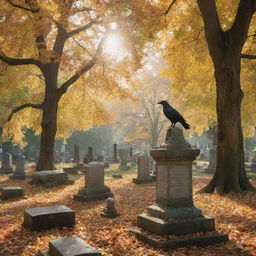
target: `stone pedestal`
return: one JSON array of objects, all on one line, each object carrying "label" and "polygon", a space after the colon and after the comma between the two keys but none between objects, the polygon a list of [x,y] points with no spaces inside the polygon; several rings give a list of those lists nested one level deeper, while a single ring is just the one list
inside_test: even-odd
[{"label": "stone pedestal", "polygon": [[40,252],[40,256],[101,256],[102,254],[83,240],[76,236],[72,236],[74,237],[66,237],[57,239],[50,242],[49,243],[49,250],[47,251]]},{"label": "stone pedestal", "polygon": [[2,155],[2,162],[0,172],[1,173],[7,174],[8,173],[12,173],[13,169],[12,168],[12,155],[10,153],[6,152],[5,151]]},{"label": "stone pedestal", "polygon": [[139,184],[152,182],[153,180],[153,179],[150,175],[150,159],[149,155],[145,152],[143,154],[139,156],[137,162],[138,160],[138,177],[133,179],[133,183]]},{"label": "stone pedestal", "polygon": [[9,177],[12,179],[24,179],[26,178],[25,169],[25,156],[19,155],[16,156],[16,160],[15,164],[16,166],[15,171],[12,176]]},{"label": "stone pedestal", "polygon": [[104,168],[103,164],[95,163],[91,163],[85,166],[84,170],[85,178],[85,186],[80,189],[78,193],[79,194],[74,195],[74,199],[76,200],[83,201],[92,201],[106,199],[109,197],[113,197],[113,195],[108,187],[104,185]]},{"label": "stone pedestal", "polygon": [[[192,184],[192,162],[199,155],[200,149],[192,149],[190,145],[185,141],[181,128],[173,127],[175,128],[169,128],[167,134],[165,142],[159,149],[155,149],[150,151],[152,158],[156,161],[158,168],[156,190],[156,203],[147,209],[148,214],[142,214],[137,217],[137,224],[140,229],[132,229],[131,231],[135,234],[137,238],[159,248],[175,248],[190,245],[202,245],[213,244],[219,242],[227,241],[229,237],[225,234],[212,234],[215,230],[215,226],[214,219],[205,217],[202,214],[201,209],[196,208],[193,203]],[[150,236],[150,233],[162,235],[163,239],[157,239]],[[164,239],[168,235],[177,236],[177,239]],[[182,236],[191,234],[191,238],[178,238]],[[198,235],[195,233],[203,233],[203,235]],[[207,232],[212,232],[208,236]]]}]

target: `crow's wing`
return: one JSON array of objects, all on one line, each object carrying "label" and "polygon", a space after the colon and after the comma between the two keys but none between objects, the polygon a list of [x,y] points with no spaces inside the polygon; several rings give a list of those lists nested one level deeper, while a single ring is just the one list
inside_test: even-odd
[{"label": "crow's wing", "polygon": [[169,107],[168,108],[164,108],[164,113],[167,118],[172,122],[182,122],[184,121],[185,123],[185,120],[178,111],[173,108]]}]

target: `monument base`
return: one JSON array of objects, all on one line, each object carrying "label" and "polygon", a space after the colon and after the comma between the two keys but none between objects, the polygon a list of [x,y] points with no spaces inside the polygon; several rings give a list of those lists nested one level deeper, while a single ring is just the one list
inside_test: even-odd
[{"label": "monument base", "polygon": [[175,249],[180,247],[191,246],[195,245],[204,247],[202,246],[212,245],[217,243],[224,242],[228,241],[228,235],[219,233],[213,234],[208,234],[210,235],[205,234],[202,236],[196,236],[189,238],[174,239],[170,239],[164,240],[152,237],[151,236],[146,234],[138,229],[130,229],[130,233],[131,232],[135,235],[137,239],[146,243],[156,248],[161,249]]},{"label": "monument base", "polygon": [[74,195],[74,199],[78,201],[93,201],[106,199],[110,197],[113,197],[113,192],[112,194],[110,190],[107,186],[104,186],[96,188],[91,189],[93,188],[84,187],[79,190],[78,194]]},{"label": "monument base", "polygon": [[152,177],[148,177],[150,178],[133,178],[133,183],[140,184],[146,183],[150,183],[154,181]]},{"label": "monument base", "polygon": [[23,175],[19,174],[18,175],[16,174],[17,175],[14,174],[8,177],[11,179],[18,180],[22,180],[26,179],[26,175],[24,173]]}]

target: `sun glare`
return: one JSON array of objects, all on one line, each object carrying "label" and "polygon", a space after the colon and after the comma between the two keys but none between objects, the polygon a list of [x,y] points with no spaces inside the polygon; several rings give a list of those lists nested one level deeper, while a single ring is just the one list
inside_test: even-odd
[{"label": "sun glare", "polygon": [[118,56],[121,49],[121,41],[120,37],[116,34],[112,34],[108,35],[108,36],[106,40],[104,49],[107,54],[110,55],[114,56]]}]

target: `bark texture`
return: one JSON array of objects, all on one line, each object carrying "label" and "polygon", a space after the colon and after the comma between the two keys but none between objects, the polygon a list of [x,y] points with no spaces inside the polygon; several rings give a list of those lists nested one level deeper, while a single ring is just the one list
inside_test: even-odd
[{"label": "bark texture", "polygon": [[197,0],[202,15],[205,27],[205,35],[210,55],[214,64],[216,85],[217,100],[216,104],[218,125],[217,142],[217,159],[216,170],[212,179],[209,184],[200,191],[210,193],[215,191],[219,193],[227,193],[232,191],[241,192],[252,188],[246,175],[244,163],[243,138],[241,124],[241,104],[243,96],[240,81],[240,56],[248,31],[249,26],[254,12],[254,0],[241,0],[239,4],[235,20],[231,28],[227,31],[223,31],[220,25],[214,0]]}]

